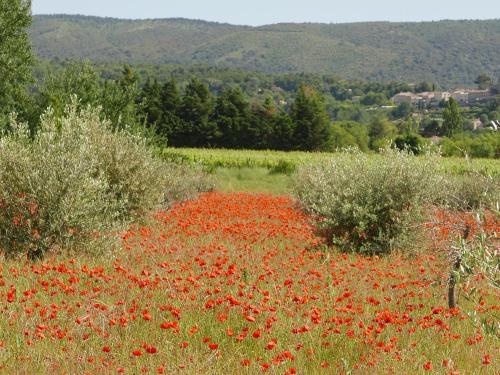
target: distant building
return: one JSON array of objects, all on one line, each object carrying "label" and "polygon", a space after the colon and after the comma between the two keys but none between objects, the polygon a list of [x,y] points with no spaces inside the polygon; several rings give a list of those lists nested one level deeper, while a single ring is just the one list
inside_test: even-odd
[{"label": "distant building", "polygon": [[468,89],[462,89],[454,91],[451,95],[454,99],[459,103],[463,105],[469,105],[478,102],[482,101],[487,100],[493,97],[493,93],[488,89],[484,90]]},{"label": "distant building", "polygon": [[411,92],[402,92],[395,95],[391,100],[397,105],[398,105],[404,102],[411,104],[418,108],[437,107],[443,100],[447,101],[451,98],[455,99],[460,105],[469,105],[480,101],[487,100],[493,97],[493,93],[489,90],[461,89],[457,89],[451,93],[449,92],[424,92],[416,94]]},{"label": "distant building", "polygon": [[403,92],[395,95],[391,100],[397,105],[398,105],[404,102],[411,104],[418,108],[426,108],[430,106],[437,107],[442,100],[449,100],[451,94],[447,92],[424,92],[417,94],[409,92]]},{"label": "distant building", "polygon": [[467,104],[468,102],[468,92],[464,90],[455,90],[450,96],[460,104]]},{"label": "distant building", "polygon": [[491,97],[492,95],[491,91],[488,89],[486,90],[469,90],[468,93],[468,104],[470,104],[487,99]]},{"label": "distant building", "polygon": [[449,92],[435,92],[434,95],[435,93],[434,99],[439,102],[444,101],[442,100],[447,101],[450,99],[451,95]]},{"label": "distant building", "polygon": [[409,92],[403,92],[395,95],[392,99],[393,102],[397,105],[398,105],[405,102],[413,105],[418,106],[421,100],[421,97],[416,94]]}]

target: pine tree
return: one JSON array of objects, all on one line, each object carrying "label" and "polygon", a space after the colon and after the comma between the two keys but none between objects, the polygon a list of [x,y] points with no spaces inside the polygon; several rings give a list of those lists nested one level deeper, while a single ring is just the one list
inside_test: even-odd
[{"label": "pine tree", "polygon": [[162,114],[162,118],[158,125],[158,131],[169,139],[170,139],[175,129],[178,129],[182,121],[179,116],[179,113],[181,105],[181,99],[176,80],[172,79],[162,85],[160,95],[160,102]]},{"label": "pine tree", "polygon": [[258,129],[254,127],[255,123],[252,121],[249,106],[239,88],[227,88],[217,99],[214,111],[210,119],[216,124],[219,134],[217,145],[226,148],[256,148],[256,139],[259,135]]},{"label": "pine tree", "polygon": [[330,120],[328,116],[323,98],[312,88],[301,84],[297,92],[295,100],[291,108],[291,118],[295,125],[295,132],[294,137],[297,143],[296,148],[308,151],[320,151],[327,150],[330,146]]},{"label": "pine tree", "polygon": [[158,82],[156,78],[152,81],[149,77],[140,92],[141,113],[145,120],[147,125],[151,127],[157,127],[162,120],[162,114],[163,112],[161,100],[161,93],[162,87]]},{"label": "pine tree", "polygon": [[217,135],[217,130],[213,123],[209,121],[209,115],[211,114],[213,106],[213,100],[208,88],[197,79],[192,79],[186,88],[180,104],[179,115],[181,121],[173,132],[171,138],[171,144],[175,146],[191,146],[195,147],[212,146]]},{"label": "pine tree", "polygon": [[267,96],[263,104],[254,106],[252,110],[254,121],[256,123],[255,127],[259,129],[259,136],[255,143],[255,148],[263,149],[284,150],[289,150],[293,149],[294,141],[293,143],[294,129],[293,124],[288,114],[283,111],[278,110],[272,98]]}]

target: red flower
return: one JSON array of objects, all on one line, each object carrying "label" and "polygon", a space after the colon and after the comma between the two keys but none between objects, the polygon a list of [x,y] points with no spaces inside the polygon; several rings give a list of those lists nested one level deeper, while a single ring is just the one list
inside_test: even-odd
[{"label": "red flower", "polygon": [[147,353],[152,354],[158,353],[156,352],[158,351],[156,347],[152,346],[147,346],[149,347],[145,347],[147,348],[145,349]]},{"label": "red flower", "polygon": [[483,365],[487,365],[491,364],[491,355],[489,354],[485,354],[482,359],[482,363]]},{"label": "red flower", "polygon": [[274,339],[272,340],[266,345],[265,349],[268,350],[272,350],[276,347],[277,341]]},{"label": "red flower", "polygon": [[259,338],[261,335],[261,330],[260,329],[256,330],[255,332],[253,332],[252,336],[255,338]]}]

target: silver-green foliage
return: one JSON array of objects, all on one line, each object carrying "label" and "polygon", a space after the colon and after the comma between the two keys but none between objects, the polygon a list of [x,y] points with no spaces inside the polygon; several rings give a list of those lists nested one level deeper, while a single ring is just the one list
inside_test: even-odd
[{"label": "silver-green foliage", "polygon": [[[469,233],[470,227],[467,227],[465,235],[454,242],[449,255],[452,265],[448,286],[448,303],[450,308],[456,307],[457,303],[457,295],[456,288],[461,287],[464,297],[470,300],[479,299],[480,301],[482,297],[477,287],[472,282],[475,276],[480,275],[480,280],[484,280],[496,293],[500,290],[500,250],[497,243],[497,236],[493,234],[481,229],[485,224],[484,216],[477,214],[477,221],[478,226],[477,233],[473,235],[471,239],[465,238]],[[498,337],[498,331],[500,327],[500,323],[493,314],[490,320],[486,317],[479,318],[476,311],[467,312],[476,326],[480,327],[487,333]]]},{"label": "silver-green foliage", "polygon": [[58,118],[50,110],[43,116],[39,130],[34,138],[30,137],[28,126],[12,120],[13,131],[5,134],[0,139],[0,248],[8,254],[27,253],[32,257],[42,256],[44,252],[59,248],[96,248],[89,244],[121,228],[132,219],[164,202],[166,198],[170,176],[178,172],[172,167],[153,157],[144,140],[125,131],[113,131],[107,122],[101,120],[99,110],[88,108],[80,111],[75,102],[68,107],[62,118]]},{"label": "silver-green foliage", "polygon": [[416,231],[418,219],[425,203],[434,199],[435,187],[442,183],[436,172],[438,157],[432,155],[417,157],[406,152],[386,149],[380,158],[374,158],[357,151],[347,152],[320,164],[301,167],[295,177],[294,190],[297,197],[309,212],[320,218],[319,225],[333,243],[344,249],[372,253],[385,253],[396,247],[401,247]]},{"label": "silver-green foliage", "polygon": [[500,196],[500,177],[496,175],[490,175],[473,171],[460,175],[447,175],[444,189],[443,200],[439,203],[453,210],[459,210],[466,211],[482,209],[486,209],[499,210]]}]

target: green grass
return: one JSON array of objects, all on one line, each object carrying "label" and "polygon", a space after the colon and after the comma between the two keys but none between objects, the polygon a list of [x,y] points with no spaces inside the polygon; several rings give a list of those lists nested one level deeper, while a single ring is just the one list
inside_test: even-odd
[{"label": "green grass", "polygon": [[291,181],[291,177],[283,174],[271,173],[267,168],[259,167],[251,168],[245,167],[243,168],[218,168],[214,174],[216,182],[216,189],[225,192],[261,192],[277,194],[285,194],[289,192]]},{"label": "green grass", "polygon": [[[261,150],[239,150],[217,149],[173,148],[167,148],[162,151],[162,157],[172,162],[199,165],[213,172],[219,168],[266,168],[272,171],[290,174],[298,167],[305,164],[316,163],[321,162],[336,157],[338,153],[304,152],[296,151],[292,152]],[[439,170],[442,172],[460,175],[471,171],[475,171],[494,176],[500,176],[500,160],[496,159],[469,159],[453,157],[447,158],[443,157],[440,161]],[[372,154],[372,158],[380,158],[379,154]]]}]

